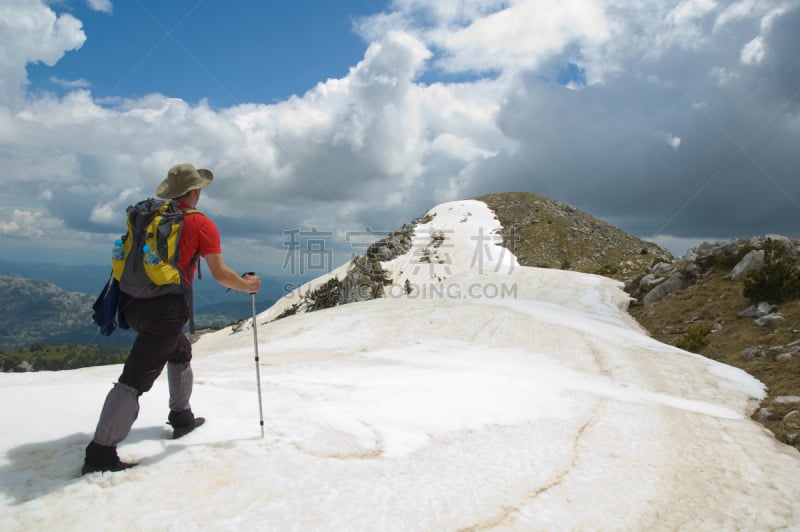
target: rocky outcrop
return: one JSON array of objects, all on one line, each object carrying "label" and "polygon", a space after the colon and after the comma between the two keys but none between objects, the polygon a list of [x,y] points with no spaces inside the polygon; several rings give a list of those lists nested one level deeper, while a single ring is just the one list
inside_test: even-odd
[{"label": "rocky outcrop", "polygon": [[[663,300],[695,283],[713,267],[726,267],[730,272],[725,276],[733,281],[741,281],[751,272],[764,268],[764,247],[768,240],[782,248],[788,255],[796,260],[800,255],[800,242],[781,235],[768,235],[768,236],[712,242],[706,242],[690,250],[681,258],[671,263],[664,262],[654,265],[650,271],[642,274],[626,283],[626,291],[644,304],[646,311]],[[778,318],[762,320],[762,324],[767,324]],[[759,319],[765,316],[768,312],[755,317]],[[749,308],[744,313],[752,312]]]},{"label": "rocky outcrop", "polygon": [[429,220],[424,216],[402,226],[401,228],[369,246],[364,254],[353,259],[351,268],[342,282],[340,304],[344,304],[374,299],[383,296],[384,287],[391,282],[380,263],[387,262],[408,252],[411,248],[415,227]]}]

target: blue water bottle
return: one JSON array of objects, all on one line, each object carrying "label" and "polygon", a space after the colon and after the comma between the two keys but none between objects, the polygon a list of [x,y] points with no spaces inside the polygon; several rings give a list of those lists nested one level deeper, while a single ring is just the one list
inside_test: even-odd
[{"label": "blue water bottle", "polygon": [[125,254],[121,239],[117,239],[114,243],[114,247],[112,249],[112,258],[115,260],[123,260]]},{"label": "blue water bottle", "polygon": [[145,256],[145,261],[147,264],[154,265],[158,264],[160,261],[159,257],[156,251],[152,249],[149,245],[144,245],[143,249]]}]

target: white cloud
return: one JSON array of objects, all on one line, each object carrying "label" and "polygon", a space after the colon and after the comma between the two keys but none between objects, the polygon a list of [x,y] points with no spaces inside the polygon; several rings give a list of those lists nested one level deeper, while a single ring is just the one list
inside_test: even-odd
[{"label": "white cloud", "polygon": [[778,0],[771,2],[764,2],[760,0],[740,0],[734,1],[723,7],[715,22],[714,30],[717,31],[723,26],[749,19],[761,19],[761,30],[768,29],[769,25],[774,18],[783,14],[794,7],[797,4],[792,0]]},{"label": "white cloud", "polygon": [[503,10],[477,20],[465,28],[454,32],[441,41],[445,54],[438,64],[447,70],[462,71],[476,70],[481,71],[498,69],[515,71],[535,68],[553,55],[561,52],[571,43],[600,42],[609,37],[604,13],[597,2],[572,0],[560,1],[529,0],[514,4]]},{"label": "white cloud", "polygon": [[763,38],[759,36],[747,43],[742,49],[740,53],[740,58],[743,63],[749,65],[761,63],[765,56],[765,51],[763,42]]},{"label": "white cloud", "polygon": [[144,192],[138,187],[134,187],[123,190],[118,197],[111,201],[95,205],[92,209],[88,219],[94,223],[103,224],[111,224],[120,221],[120,213],[124,212],[125,207],[130,203],[137,200],[138,196]]},{"label": "white cloud", "polygon": [[34,210],[14,209],[9,211],[4,208],[0,213],[0,234],[14,238],[19,238],[38,239],[43,237],[52,230],[61,227],[61,221],[47,216],[45,212],[41,210]]},{"label": "white cloud", "polygon": [[464,161],[469,161],[479,157],[488,157],[493,155],[497,152],[488,151],[477,146],[469,139],[455,136],[449,133],[445,133],[432,140],[431,144],[431,149],[435,151],[440,155],[450,158],[458,159]]},{"label": "white cloud", "polygon": [[112,4],[111,0],[86,0],[89,7],[93,10],[109,14],[112,13]]},{"label": "white cloud", "polygon": [[741,0],[732,2],[727,6],[723,8],[715,23],[714,31],[716,31],[723,26],[733,22],[751,18],[758,15],[762,11],[763,7],[766,3],[759,0]]},{"label": "white cloud", "polygon": [[667,134],[666,137],[667,144],[673,149],[677,151],[680,147],[682,141],[680,137],[672,135],[673,134]]},{"label": "white cloud", "polygon": [[66,80],[53,76],[49,78],[50,82],[55,84],[63,88],[70,89],[78,89],[89,88],[92,84],[87,80],[82,78],[75,80]]},{"label": "white cloud", "polygon": [[711,71],[712,78],[716,80],[717,84],[721,87],[728,86],[734,83],[741,78],[740,74],[738,72],[732,71],[723,67],[714,67]]},{"label": "white cloud", "polygon": [[733,3],[725,8],[716,20],[715,31],[723,26],[746,19],[752,19],[759,20],[759,34],[749,40],[742,47],[739,55],[741,62],[747,65],[754,65],[762,63],[765,57],[766,51],[764,47],[764,37],[770,30],[774,21],[796,7],[796,3],[791,1],[761,2],[754,0],[743,0]]},{"label": "white cloud", "polygon": [[510,3],[506,0],[460,0],[456,2],[446,2],[427,0],[395,0],[391,6],[407,16],[411,16],[416,13],[424,13],[425,17],[434,20],[434,25],[447,27],[467,24],[504,8]]},{"label": "white cloud", "polygon": [[0,41],[3,45],[0,55],[0,101],[19,103],[22,96],[21,90],[27,83],[26,65],[30,63],[41,62],[47,65],[53,65],[62,58],[65,52],[80,48],[86,39],[81,22],[69,14],[57,14],[45,4],[38,2],[15,2],[0,4]]}]

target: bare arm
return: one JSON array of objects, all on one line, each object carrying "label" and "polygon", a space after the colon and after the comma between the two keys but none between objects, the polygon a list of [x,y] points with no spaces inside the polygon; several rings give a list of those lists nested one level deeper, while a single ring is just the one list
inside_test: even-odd
[{"label": "bare arm", "polygon": [[242,277],[225,264],[221,253],[205,255],[205,260],[215,280],[224,287],[253,294],[259,291],[261,283],[260,278],[255,275],[247,275]]}]

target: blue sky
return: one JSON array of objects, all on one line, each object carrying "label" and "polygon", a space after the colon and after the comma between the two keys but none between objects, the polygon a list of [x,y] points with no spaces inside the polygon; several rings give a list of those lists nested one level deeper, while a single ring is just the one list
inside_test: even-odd
[{"label": "blue sky", "polygon": [[194,1],[0,0],[0,39],[4,45],[0,60],[0,244],[8,255],[28,260],[49,256],[64,262],[103,263],[122,224],[125,206],[152,193],[171,165],[185,161],[213,170],[217,178],[200,205],[220,226],[228,259],[247,270],[280,271],[286,265],[288,235],[322,233],[338,264],[350,257],[353,234],[387,233],[443,202],[496,192],[531,191],[565,202],[678,254],[703,241],[780,234],[800,239],[800,165],[795,152],[800,139],[800,72],[796,58],[800,6],[795,0],[668,0],[656,3],[597,0],[418,0],[319,2]]},{"label": "blue sky", "polygon": [[63,91],[52,80],[86,80],[96,98],[135,97],[157,92],[195,103],[205,98],[213,108],[220,108],[243,103],[279,101],[304,92],[325,79],[345,76],[349,68],[362,59],[367,43],[353,32],[353,21],[359,17],[374,15],[385,6],[385,2],[370,0],[267,2],[256,0],[238,0],[234,3],[218,0],[189,1],[146,1],[114,2],[111,13],[94,10],[82,2],[72,1],[60,6],[82,21],[87,40],[78,51],[68,53],[55,66],[33,65],[28,69],[32,89]]}]

